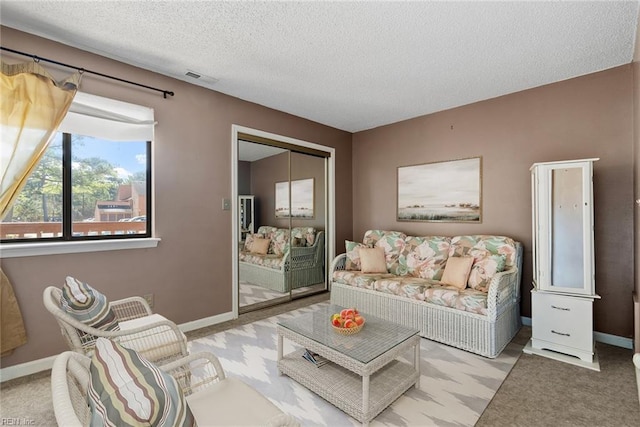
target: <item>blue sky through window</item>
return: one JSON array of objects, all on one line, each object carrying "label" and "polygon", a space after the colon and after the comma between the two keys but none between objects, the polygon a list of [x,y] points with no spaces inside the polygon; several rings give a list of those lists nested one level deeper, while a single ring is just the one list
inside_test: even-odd
[{"label": "blue sky through window", "polygon": [[81,143],[74,143],[73,152],[75,157],[82,158],[98,157],[110,162],[116,169],[120,177],[124,178],[137,172],[142,172],[146,170],[146,142],[142,141],[125,142],[104,140],[96,138],[84,137]]}]

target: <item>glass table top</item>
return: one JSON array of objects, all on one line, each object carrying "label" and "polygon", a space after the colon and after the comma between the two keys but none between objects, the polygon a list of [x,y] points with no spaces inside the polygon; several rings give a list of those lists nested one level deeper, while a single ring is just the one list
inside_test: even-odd
[{"label": "glass table top", "polygon": [[361,312],[365,320],[365,324],[361,331],[353,335],[344,336],[334,331],[330,321],[331,315],[339,312],[344,308],[336,305],[329,305],[314,311],[306,313],[287,319],[279,321],[278,325],[335,350],[363,363],[367,363],[413,336],[418,334],[418,330],[405,327]]}]

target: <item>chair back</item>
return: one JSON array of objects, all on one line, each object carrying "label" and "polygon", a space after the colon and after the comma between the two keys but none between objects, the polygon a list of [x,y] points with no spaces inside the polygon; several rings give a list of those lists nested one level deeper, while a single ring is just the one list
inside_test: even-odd
[{"label": "chair back", "polygon": [[62,309],[60,304],[62,293],[61,289],[53,286],[49,286],[44,290],[43,297],[43,302],[45,307],[54,317],[60,327],[62,335],[71,350],[84,354],[89,354],[93,351],[95,344],[96,336],[91,333],[93,328],[87,326],[71,316]]}]

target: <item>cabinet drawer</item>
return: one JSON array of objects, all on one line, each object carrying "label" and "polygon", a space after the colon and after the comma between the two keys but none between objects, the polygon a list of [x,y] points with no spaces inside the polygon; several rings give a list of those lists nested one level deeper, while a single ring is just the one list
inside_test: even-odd
[{"label": "cabinet drawer", "polygon": [[532,335],[535,340],[542,340],[587,351],[591,351],[593,347],[592,318],[592,303],[591,299],[533,292],[532,297]]}]

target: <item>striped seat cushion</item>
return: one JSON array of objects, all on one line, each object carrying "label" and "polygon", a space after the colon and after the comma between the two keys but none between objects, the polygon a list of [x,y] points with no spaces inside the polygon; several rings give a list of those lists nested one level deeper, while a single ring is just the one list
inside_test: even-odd
[{"label": "striped seat cushion", "polygon": [[119,325],[115,314],[111,308],[108,301],[104,295],[87,284],[68,275],[62,288],[62,294],[60,302],[61,308],[71,316],[77,320],[91,327],[107,331],[112,331],[119,330]]},{"label": "striped seat cushion", "polygon": [[127,349],[112,341],[102,338],[97,339],[95,352],[90,363],[90,380],[88,392],[88,401],[91,412],[90,426],[194,426],[194,420],[181,389],[173,377],[166,373],[131,349]]}]

